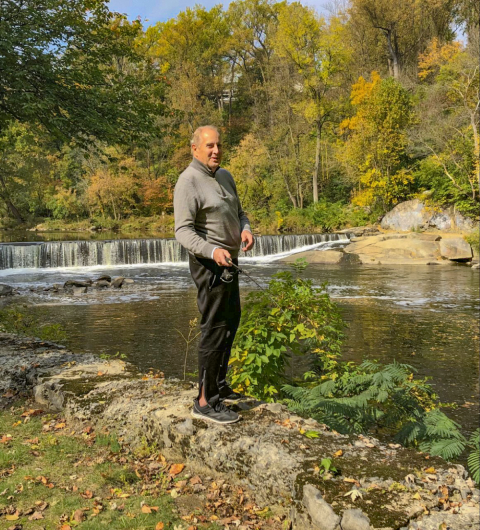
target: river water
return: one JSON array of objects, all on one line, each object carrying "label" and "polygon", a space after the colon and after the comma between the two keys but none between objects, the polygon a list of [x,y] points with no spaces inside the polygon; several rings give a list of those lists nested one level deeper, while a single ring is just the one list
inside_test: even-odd
[{"label": "river water", "polygon": [[[327,281],[330,294],[338,302],[347,325],[343,354],[345,359],[359,362],[367,358],[388,362],[396,361],[409,364],[418,370],[418,376],[430,376],[442,401],[457,403],[458,409],[447,412],[463,425],[467,433],[478,426],[479,369],[478,364],[478,271],[462,266],[379,266],[357,265],[309,265],[304,274],[318,285]],[[120,353],[144,372],[151,368],[162,370],[168,376],[182,377],[186,346],[179,332],[187,334],[190,320],[198,316],[195,299],[196,293],[185,263],[158,263],[145,265],[104,265],[70,268],[7,269],[0,272],[0,281],[17,287],[22,294],[10,299],[10,303],[27,303],[42,323],[60,323],[68,332],[67,346],[76,352],[89,351],[113,355]],[[41,292],[30,292],[30,288],[44,287],[70,279],[94,279],[102,274],[132,278],[134,283],[121,290],[95,291],[79,296]],[[267,256],[243,260],[243,265],[259,283],[265,285],[272,274],[289,268]],[[257,287],[241,276],[242,296]],[[188,372],[197,369],[194,347],[187,360]],[[324,247],[329,249],[335,242]]]}]

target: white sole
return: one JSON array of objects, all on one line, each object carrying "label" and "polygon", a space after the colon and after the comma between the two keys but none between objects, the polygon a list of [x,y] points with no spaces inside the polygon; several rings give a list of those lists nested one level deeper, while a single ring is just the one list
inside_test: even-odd
[{"label": "white sole", "polygon": [[192,410],[191,415],[196,418],[222,425],[231,424],[238,422],[241,419],[239,415],[237,419],[236,419],[229,421],[219,421],[215,419],[196,412]]}]

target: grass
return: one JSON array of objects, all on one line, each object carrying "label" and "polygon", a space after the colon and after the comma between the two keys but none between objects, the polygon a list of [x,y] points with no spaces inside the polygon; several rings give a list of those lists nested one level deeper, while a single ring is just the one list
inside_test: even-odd
[{"label": "grass", "polygon": [[288,527],[289,522],[285,517],[273,516],[267,508],[257,506],[247,491],[222,480],[190,474],[189,464],[167,462],[156,447],[145,442],[133,451],[112,433],[104,431],[95,432],[89,425],[76,430],[59,415],[51,415],[37,409],[33,402],[19,399],[7,410],[0,410],[0,530],[97,530],[102,527],[111,530],[219,530],[233,521],[235,528],[242,521],[248,521],[252,530],[280,530]]},{"label": "grass", "polygon": [[[166,490],[172,487],[171,481],[160,479],[166,474],[164,470],[146,479],[142,463],[120,444],[116,436],[108,433],[74,432],[61,418],[44,414],[21,416],[32,404],[18,403],[8,411],[0,411],[0,528],[5,529],[19,525],[25,529],[42,528],[46,530],[76,528],[92,530],[104,527],[111,529],[155,529],[162,522],[165,528],[174,528],[181,524],[172,496]],[[29,520],[35,513],[39,520]]]}]

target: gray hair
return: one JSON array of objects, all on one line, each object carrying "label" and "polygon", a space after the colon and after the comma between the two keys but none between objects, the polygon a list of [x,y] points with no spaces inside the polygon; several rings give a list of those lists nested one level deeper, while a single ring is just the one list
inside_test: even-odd
[{"label": "gray hair", "polygon": [[190,143],[191,146],[195,145],[197,146],[200,144],[201,140],[201,136],[202,132],[206,129],[209,129],[215,131],[220,137],[220,132],[216,126],[212,125],[204,125],[206,126],[201,126],[196,129],[193,133]]}]

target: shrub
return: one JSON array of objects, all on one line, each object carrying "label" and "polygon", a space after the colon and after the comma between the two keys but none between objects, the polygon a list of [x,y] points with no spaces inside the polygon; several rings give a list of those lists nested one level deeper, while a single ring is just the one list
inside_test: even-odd
[{"label": "shrub", "polygon": [[[312,282],[287,271],[275,274],[265,291],[254,291],[248,295],[243,314],[241,325],[237,334],[230,361],[231,368],[230,375],[232,385],[246,394],[270,401],[279,393],[281,387],[286,381],[286,370],[293,355],[309,355],[312,369],[317,373],[330,372],[334,370],[340,350],[343,322],[336,304],[331,301],[324,284],[319,288],[313,287]],[[304,266],[297,261],[297,272]]]}]

